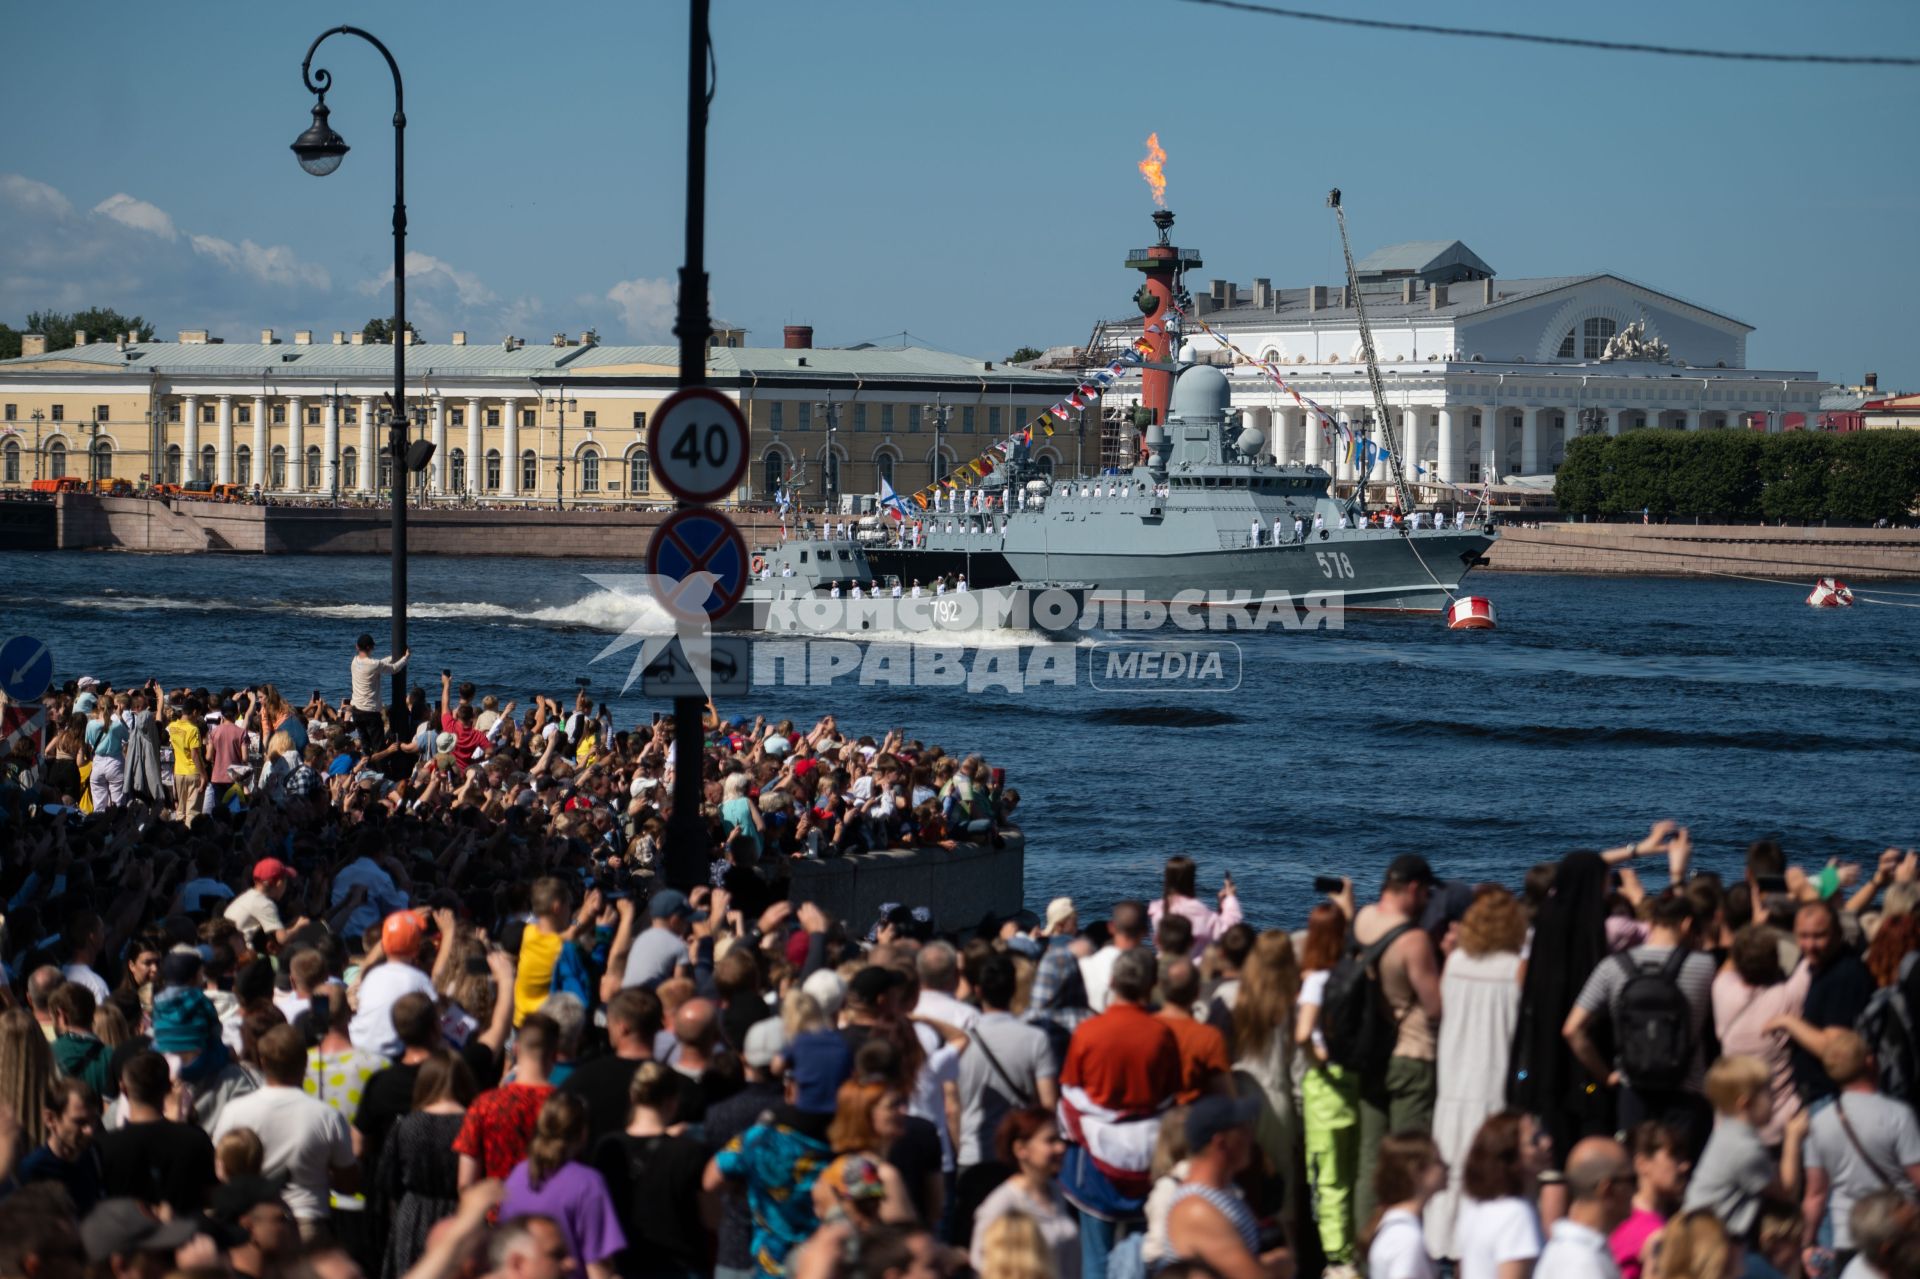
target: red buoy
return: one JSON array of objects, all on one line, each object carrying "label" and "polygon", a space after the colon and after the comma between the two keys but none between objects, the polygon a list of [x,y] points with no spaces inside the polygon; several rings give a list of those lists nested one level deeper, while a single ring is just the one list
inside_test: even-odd
[{"label": "red buoy", "polygon": [[1806,601],[1809,606],[1817,608],[1832,608],[1851,607],[1854,602],[1853,594],[1847,584],[1831,577],[1824,577],[1817,580]]},{"label": "red buoy", "polygon": [[1467,596],[1455,598],[1447,609],[1447,627],[1451,630],[1490,630],[1496,627],[1495,611],[1492,601],[1484,597]]}]

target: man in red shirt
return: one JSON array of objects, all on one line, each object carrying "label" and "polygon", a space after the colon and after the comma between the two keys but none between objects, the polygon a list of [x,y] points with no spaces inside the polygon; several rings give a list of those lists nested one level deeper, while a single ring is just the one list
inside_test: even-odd
[{"label": "man in red shirt", "polygon": [[1180,1056],[1181,1081],[1176,1103],[1188,1106],[1207,1093],[1230,1094],[1230,1065],[1225,1035],[1217,1028],[1194,1018],[1193,1009],[1200,996],[1201,982],[1197,967],[1188,958],[1172,961],[1161,980],[1163,1006],[1156,1016],[1174,1032]]},{"label": "man in red shirt", "polygon": [[[463,1190],[485,1178],[503,1179],[524,1159],[540,1113],[554,1086],[547,1080],[560,1040],[558,1025],[549,1017],[537,1012],[528,1016],[518,1030],[515,1048],[513,1081],[480,1094],[469,1109],[451,1148],[459,1156],[458,1185]],[[511,992],[501,991],[500,998],[511,998]]]},{"label": "man in red shirt", "polygon": [[1145,1008],[1158,979],[1157,961],[1144,947],[1121,952],[1113,964],[1108,1010],[1082,1023],[1073,1034],[1060,1076],[1062,1114],[1070,1144],[1061,1176],[1063,1191],[1078,1213],[1082,1248],[1082,1279],[1104,1279],[1118,1222],[1139,1219],[1151,1186],[1150,1163],[1159,1128],[1159,1117],[1181,1088],[1181,1056],[1175,1031]]},{"label": "man in red shirt", "polygon": [[441,729],[454,735],[455,745],[453,753],[454,765],[457,771],[463,772],[486,754],[491,740],[474,727],[475,714],[472,705],[464,700],[456,706],[451,706],[451,671],[442,670]]}]

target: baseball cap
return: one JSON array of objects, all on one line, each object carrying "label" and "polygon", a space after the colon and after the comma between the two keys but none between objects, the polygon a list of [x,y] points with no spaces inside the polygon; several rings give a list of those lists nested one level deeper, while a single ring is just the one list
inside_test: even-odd
[{"label": "baseball cap", "polygon": [[875,965],[869,965],[855,973],[848,985],[850,993],[863,1004],[871,1005],[886,994],[905,985],[908,978],[893,969]]},{"label": "baseball cap", "polygon": [[781,1020],[776,1017],[769,1017],[753,1024],[745,1035],[741,1055],[747,1065],[759,1069],[765,1069],[788,1048],[788,1040]]},{"label": "baseball cap", "polygon": [[1435,883],[1436,877],[1430,865],[1422,855],[1411,853],[1404,853],[1394,858],[1387,869],[1385,881],[1390,884],[1402,884],[1418,882]]},{"label": "baseball cap", "polygon": [[795,1089],[795,1108],[803,1113],[832,1114],[837,1110],[837,1090],[851,1074],[853,1065],[852,1051],[846,1040],[836,1031],[822,1030],[804,1033],[793,1038],[787,1047],[788,1077]]},{"label": "baseball cap", "polygon": [[648,904],[648,914],[651,919],[665,919],[677,916],[684,916],[691,919],[705,919],[705,912],[694,912],[685,894],[676,889],[666,889],[654,894]]},{"label": "baseball cap", "polygon": [[1056,928],[1077,912],[1072,898],[1063,896],[1053,899],[1047,907],[1045,918],[1045,927],[1050,931]]},{"label": "baseball cap", "polygon": [[402,910],[388,915],[382,924],[381,945],[385,955],[396,958],[409,958],[417,954],[425,938],[425,925],[424,911]]},{"label": "baseball cap", "polygon": [[149,1215],[138,1201],[132,1198],[112,1198],[101,1201],[86,1217],[81,1226],[81,1238],[89,1260],[97,1263],[106,1261],[114,1255],[147,1251],[170,1252],[184,1244],[198,1232],[201,1222],[195,1217],[186,1215],[164,1223]]},{"label": "baseball cap", "polygon": [[1207,1096],[1189,1106],[1185,1120],[1185,1129],[1189,1150],[1197,1153],[1217,1135],[1235,1128],[1250,1128],[1258,1117],[1261,1099],[1256,1092],[1247,1096],[1235,1098]]},{"label": "baseball cap", "polygon": [[99,680],[89,675],[80,677],[75,685],[80,692],[96,691],[100,686]]},{"label": "baseball cap", "polygon": [[286,879],[296,878],[297,874],[294,870],[279,859],[268,857],[255,862],[252,874],[254,882],[263,883]]}]

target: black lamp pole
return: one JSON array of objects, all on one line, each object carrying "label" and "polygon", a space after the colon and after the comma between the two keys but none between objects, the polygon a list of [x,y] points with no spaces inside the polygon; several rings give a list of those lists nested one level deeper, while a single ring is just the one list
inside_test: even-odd
[{"label": "black lamp pole", "polygon": [[[680,387],[704,386],[706,353],[711,334],[707,273],[704,264],[704,225],[707,117],[712,85],[710,78],[710,0],[690,0],[687,95],[687,173],[685,223],[685,263],[680,273],[675,333],[680,343]],[[675,773],[665,863],[666,882],[684,890],[706,882],[708,838],[700,811],[704,798],[704,704],[700,698],[677,697],[674,702],[674,749]],[[675,504],[681,510],[696,504],[680,501]]]},{"label": "black lamp pole", "polygon": [[[324,98],[332,83],[328,70],[311,68],[314,55],[325,40],[337,34],[358,36],[379,50],[391,70],[395,93],[395,171],[393,217],[394,258],[393,315],[390,338],[395,358],[389,449],[391,457],[391,609],[392,651],[397,654],[407,651],[407,606],[406,483],[409,428],[405,392],[405,262],[404,141],[405,117],[402,78],[395,59],[384,43],[364,29],[344,24],[321,33],[310,46],[301,66],[305,87],[316,96],[311,125],[290,146],[304,171],[323,178],[337,170],[350,147],[330,126]],[[396,732],[407,733],[404,673],[393,675],[392,702]]]}]

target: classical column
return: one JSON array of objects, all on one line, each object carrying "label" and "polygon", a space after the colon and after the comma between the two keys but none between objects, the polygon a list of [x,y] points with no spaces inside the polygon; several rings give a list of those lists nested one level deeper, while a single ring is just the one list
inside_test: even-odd
[{"label": "classical column", "polygon": [[1410,485],[1418,483],[1421,478],[1417,472],[1420,462],[1421,410],[1414,405],[1404,408],[1398,421],[1399,428],[1396,443],[1399,450],[1405,475]]},{"label": "classical column", "polygon": [[1538,408],[1526,408],[1523,413],[1521,432],[1521,474],[1532,476],[1542,473],[1542,463],[1540,450],[1541,434],[1541,419],[1545,410]]},{"label": "classical column", "polygon": [[1568,408],[1560,411],[1562,415],[1562,457],[1564,458],[1573,441],[1579,437],[1579,424],[1578,409]]},{"label": "classical column", "polygon": [[1304,444],[1304,463],[1309,466],[1323,466],[1324,438],[1324,425],[1319,416],[1311,411],[1302,411],[1302,422],[1305,433]]},{"label": "classical column", "polygon": [[1352,423],[1350,414],[1343,408],[1334,411],[1335,419],[1341,429],[1336,431],[1332,447],[1334,451],[1334,471],[1336,480],[1347,481],[1352,478],[1352,467],[1347,459],[1346,444],[1346,432],[1351,429]]},{"label": "classical column", "polygon": [[1483,465],[1483,481],[1492,482],[1502,474],[1505,463],[1505,455],[1501,445],[1499,421],[1502,410],[1496,407],[1489,407],[1481,410],[1481,429],[1479,443],[1474,457],[1468,459],[1470,463],[1476,461]]},{"label": "classical column", "polygon": [[1602,416],[1604,433],[1612,438],[1621,435],[1623,413],[1617,410],[1604,410],[1599,410]]},{"label": "classical column", "polygon": [[340,437],[339,426],[339,400],[337,395],[329,395],[323,409],[323,451],[321,485],[322,491],[332,497],[338,494]]},{"label": "classical column", "polygon": [[198,479],[199,451],[199,407],[198,396],[186,394],[183,398],[183,463],[181,471],[182,483]]},{"label": "classical column", "polygon": [[375,493],[378,481],[381,446],[376,433],[376,422],[379,400],[374,397],[362,396],[359,401],[359,458],[356,488],[361,495]]},{"label": "classical column", "polygon": [[267,470],[269,459],[270,439],[269,422],[270,404],[267,396],[255,396],[253,402],[253,437],[248,480],[250,485],[258,486],[263,492],[267,490]]},{"label": "classical column", "polygon": [[287,412],[288,424],[287,445],[286,490],[297,491],[302,488],[304,477],[304,405],[298,396],[288,395],[287,400]]},{"label": "classical column", "polygon": [[[499,492],[508,497],[518,497],[520,493],[520,400],[510,399],[501,405],[499,416]],[[480,401],[473,399],[471,413],[480,412]],[[534,432],[534,447],[540,447],[540,432]]]},{"label": "classical column", "polygon": [[1675,411],[1679,417],[1674,425],[1679,429],[1687,431],[1696,431],[1700,429],[1700,414],[1694,411],[1681,409]]},{"label": "classical column", "polygon": [[480,416],[472,410],[472,403],[467,404],[467,492],[477,498],[486,479],[486,459],[479,454],[482,441],[480,434]]},{"label": "classical column", "polygon": [[233,482],[233,464],[234,442],[232,395],[221,394],[217,402],[217,441],[216,474],[218,483],[228,484]]},{"label": "classical column", "polygon": [[1438,479],[1443,482],[1457,484],[1464,480],[1464,468],[1460,460],[1461,430],[1468,409],[1444,406],[1440,409],[1437,439],[1437,461]]},{"label": "classical column", "polygon": [[431,400],[431,425],[432,439],[435,447],[431,470],[431,492],[435,495],[444,494],[447,471],[447,430],[445,396],[434,395]]}]

